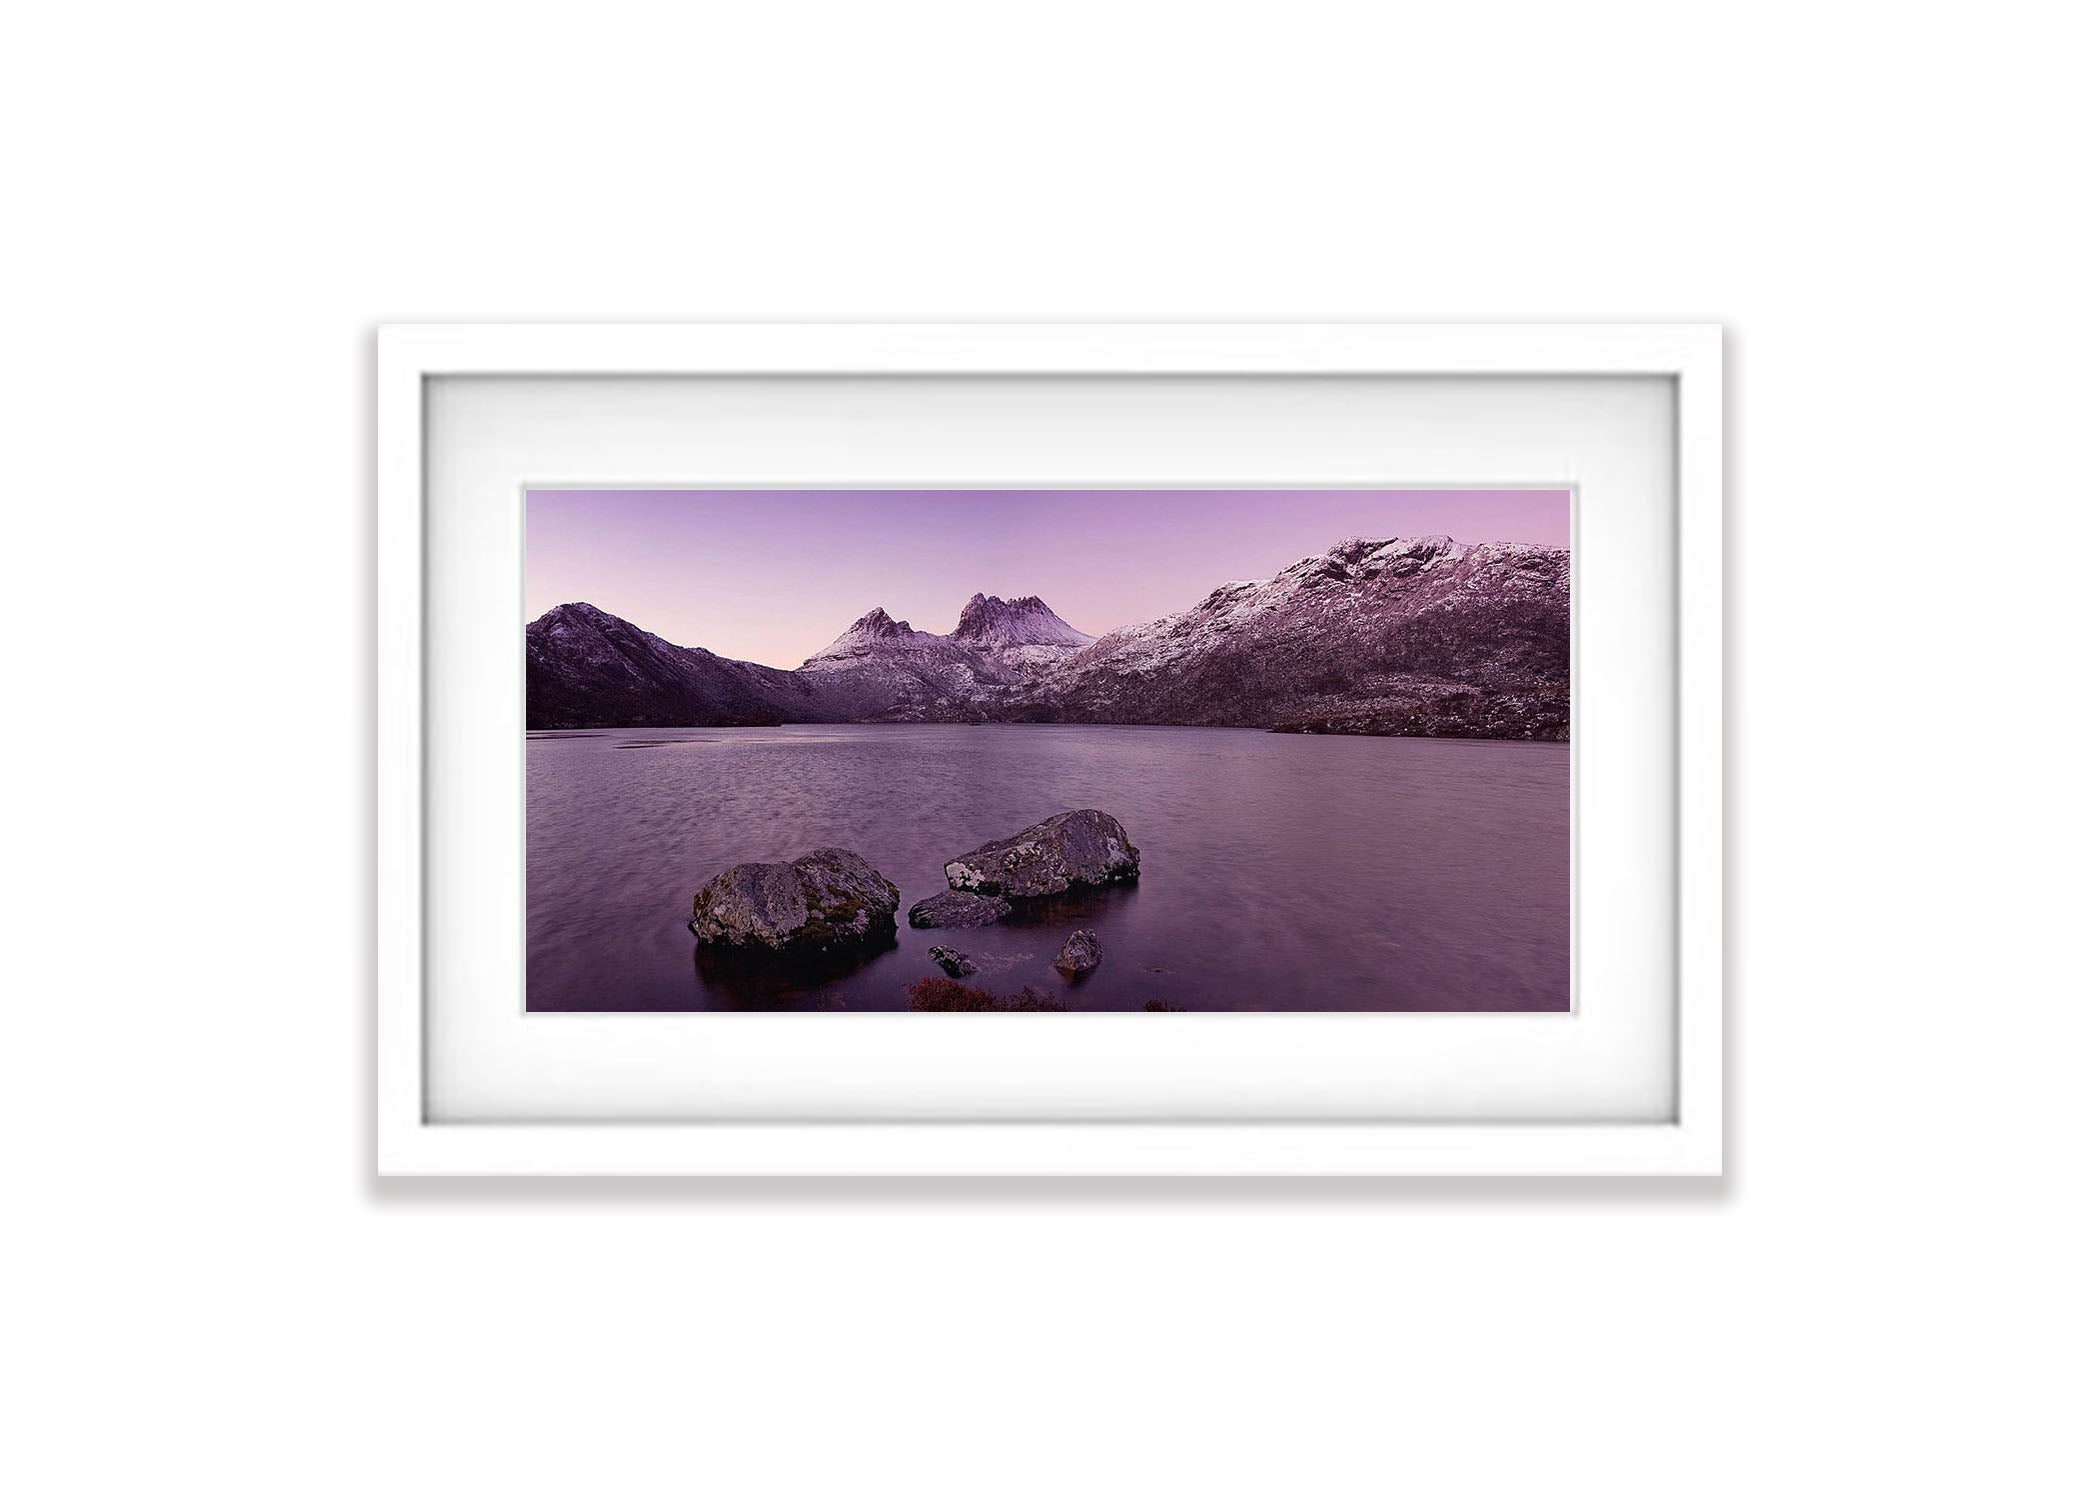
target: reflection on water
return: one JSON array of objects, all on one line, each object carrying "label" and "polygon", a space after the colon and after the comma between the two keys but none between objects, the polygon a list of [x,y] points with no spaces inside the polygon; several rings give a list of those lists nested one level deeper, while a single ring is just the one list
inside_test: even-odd
[{"label": "reflection on water", "polygon": [[741,1010],[779,1010],[796,1008],[796,1001],[854,973],[899,945],[894,931],[876,938],[861,949],[813,954],[778,954],[767,951],[728,948],[692,942],[693,964],[703,988],[718,999],[719,1008]]},{"label": "reflection on water", "polygon": [[[1077,1010],[1565,1010],[1569,1003],[1569,746],[1542,744],[1272,735],[1252,731],[1048,725],[827,727],[534,734],[528,746],[528,1005],[533,1010],[908,1009],[910,983],[940,973],[925,951],[936,943],[966,951],[979,968],[966,982],[1004,995],[1032,985]],[[815,966],[740,959],[699,948],[685,928],[695,890],[733,863],[783,860],[830,844],[860,851],[903,891],[895,945]],[[943,861],[1069,807],[1100,807],[1122,820],[1143,853],[1138,883],[1027,905],[995,928],[918,930],[903,925],[905,908],[945,888]],[[1067,985],[1050,967],[1064,936],[1081,925],[1099,933],[1106,961],[1083,985]]]},{"label": "reflection on water", "polygon": [[[1051,945],[1054,950],[1071,930],[1081,927],[1094,927],[1111,919],[1123,906],[1139,897],[1138,883],[1127,882],[1111,886],[1068,892],[1060,895],[1034,898],[1011,898],[1012,913],[998,924],[1001,929],[1057,928],[1056,941]],[[969,944],[960,941],[961,933],[951,929],[958,940],[950,945],[968,948]]]}]

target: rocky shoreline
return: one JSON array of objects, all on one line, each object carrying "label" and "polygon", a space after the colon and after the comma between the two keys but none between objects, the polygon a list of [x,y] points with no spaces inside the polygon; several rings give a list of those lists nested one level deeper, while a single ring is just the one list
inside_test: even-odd
[{"label": "rocky shoreline", "polygon": [[1270,733],[1551,742],[1568,742],[1571,731],[1571,707],[1565,700],[1530,700],[1474,694],[1455,694],[1441,701],[1379,704],[1341,708],[1272,726]]}]

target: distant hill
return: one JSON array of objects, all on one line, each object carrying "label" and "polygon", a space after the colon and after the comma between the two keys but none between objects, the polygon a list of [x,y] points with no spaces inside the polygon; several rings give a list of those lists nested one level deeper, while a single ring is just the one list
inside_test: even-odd
[{"label": "distant hill", "polygon": [[527,726],[531,729],[777,724],[787,717],[805,718],[815,706],[814,696],[793,673],[719,657],[701,648],[676,646],[588,603],[570,603],[556,607],[526,626]]}]

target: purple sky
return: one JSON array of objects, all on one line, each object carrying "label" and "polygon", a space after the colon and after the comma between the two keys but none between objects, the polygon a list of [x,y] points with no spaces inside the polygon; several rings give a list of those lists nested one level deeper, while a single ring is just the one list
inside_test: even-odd
[{"label": "purple sky", "polygon": [[1190,607],[1222,582],[1266,577],[1351,535],[1386,537],[1445,533],[1462,542],[1493,540],[1569,545],[1571,504],[1566,490],[729,490],[562,490],[527,491],[526,619],[564,602],[587,601],[671,641],[773,666],[795,667],[877,605],[922,630],[949,632],[972,592],[1013,597],[1036,594],[1073,626],[1094,635]]}]

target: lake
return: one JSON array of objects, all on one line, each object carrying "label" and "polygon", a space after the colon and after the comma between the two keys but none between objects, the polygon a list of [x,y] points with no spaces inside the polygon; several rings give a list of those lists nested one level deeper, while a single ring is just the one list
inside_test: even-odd
[{"label": "lake", "polygon": [[[1148,1002],[1191,1010],[1557,1011],[1570,1005],[1570,748],[1568,744],[1270,734],[1253,730],[1060,725],[802,725],[773,728],[561,732],[527,736],[527,982],[529,1010],[909,1009],[908,984],[940,973],[925,951],[938,942],[969,952],[981,969],[966,982],[1005,995],[1031,984],[1075,1010],[1143,1009]],[[726,971],[686,931],[696,889],[735,863],[786,860],[825,845],[857,850],[902,891],[896,948],[819,976]],[[1141,878],[993,928],[923,931],[904,925],[909,905],[944,889],[943,862],[1065,809],[1097,807],[1120,819],[1141,852]],[[1050,968],[1063,939],[1079,925],[1097,931],[1106,959],[1093,975],[1069,985]]]}]

